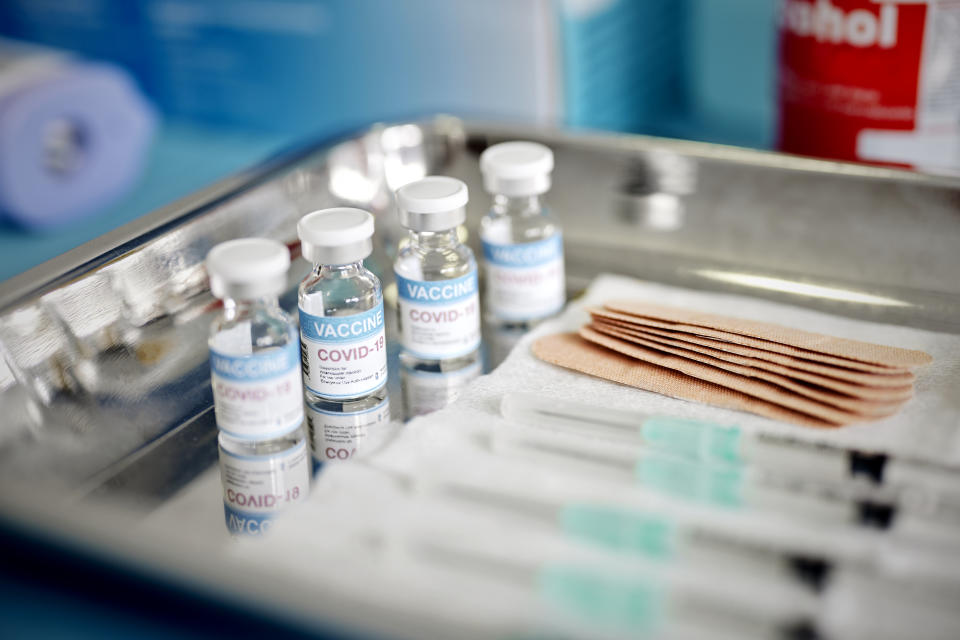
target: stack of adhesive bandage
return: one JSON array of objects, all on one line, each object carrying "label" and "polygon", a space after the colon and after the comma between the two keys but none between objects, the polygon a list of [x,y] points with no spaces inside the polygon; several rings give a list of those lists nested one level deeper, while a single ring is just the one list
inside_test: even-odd
[{"label": "stack of adhesive bandage", "polygon": [[923,352],[828,336],[772,324],[626,300],[607,302],[603,307],[590,309],[592,321],[577,333],[547,336],[535,342],[534,353],[542,360],[609,380],[679,398],[748,411],[771,418],[812,426],[831,427],[879,419],[895,414],[913,395],[914,369],[933,360]]}]

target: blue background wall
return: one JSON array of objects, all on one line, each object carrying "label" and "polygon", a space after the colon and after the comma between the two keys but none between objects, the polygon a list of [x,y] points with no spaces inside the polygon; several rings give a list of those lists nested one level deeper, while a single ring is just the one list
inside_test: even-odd
[{"label": "blue background wall", "polygon": [[770,146],[774,124],[775,1],[767,0],[252,0],[240,4],[227,0],[8,0],[0,4],[0,34],[36,41],[116,63],[131,71],[164,118],[144,176],[129,196],[95,216],[53,232],[38,234],[0,225],[0,280],[11,276],[297,142],[375,121],[443,111],[463,116],[670,136],[760,147]]}]

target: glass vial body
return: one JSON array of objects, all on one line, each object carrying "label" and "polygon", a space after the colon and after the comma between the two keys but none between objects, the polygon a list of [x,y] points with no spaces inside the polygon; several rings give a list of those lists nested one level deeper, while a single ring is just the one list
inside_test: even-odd
[{"label": "glass vial body", "polygon": [[266,296],[253,300],[223,299],[224,313],[212,323],[209,342],[215,411],[218,428],[230,438],[247,441],[265,440],[286,435],[303,423],[302,387],[299,371],[299,339],[296,328],[289,317],[279,306],[276,296]]},{"label": "glass vial body", "polygon": [[373,447],[379,433],[378,429],[389,422],[389,404],[387,388],[387,365],[383,298],[380,280],[359,261],[344,265],[316,265],[312,273],[300,286],[299,300],[307,422],[315,473],[323,463],[352,459],[357,452]]},{"label": "glass vial body", "polygon": [[541,201],[542,196],[549,191],[554,163],[552,151],[540,143],[515,141],[492,145],[481,154],[480,163],[485,188],[493,197],[493,206],[481,220],[480,233],[483,247],[486,290],[484,304],[485,317],[495,329],[526,329],[539,321],[560,311],[565,303],[565,282],[562,231]]},{"label": "glass vial body", "polygon": [[299,287],[299,304],[305,393],[308,404],[327,410],[350,408],[364,410],[381,403],[386,396],[387,364],[382,288],[379,279],[358,260],[349,264],[335,265],[315,265],[313,272]]},{"label": "glass vial body", "polygon": [[351,404],[346,412],[339,407],[328,409],[322,404],[307,405],[306,418],[312,451],[314,473],[324,464],[345,461],[376,451],[387,441],[392,433],[391,426],[391,412],[389,396],[385,395],[377,404],[375,395]]},{"label": "glass vial body", "polygon": [[484,306],[486,319],[495,326],[528,328],[543,319],[559,312],[565,303],[565,284],[562,237],[562,231],[543,205],[539,196],[511,197],[495,194],[493,208],[481,219],[480,232],[484,255],[486,292]]},{"label": "glass vial body", "polygon": [[253,300],[224,299],[224,312],[212,323],[209,341],[215,412],[219,430],[219,451],[226,527],[233,534],[259,535],[268,528],[270,519],[283,507],[306,498],[309,492],[310,467],[307,450],[299,366],[299,339],[293,322],[279,306],[276,296],[264,296]]},{"label": "glass vial body", "polygon": [[385,322],[382,287],[378,278],[364,266],[363,261],[372,252],[375,227],[372,213],[355,208],[331,208],[308,213],[298,222],[298,234],[304,256],[315,264],[312,273],[300,284],[298,300],[308,429],[315,469],[325,462],[351,459],[356,453],[373,448],[385,429],[378,429],[389,416]]},{"label": "glass vial body", "polygon": [[305,431],[302,426],[283,436],[261,441],[239,440],[219,433],[219,455],[224,507],[225,523],[229,532],[236,535],[260,535],[267,531],[272,518],[283,508],[305,500],[309,495],[311,467]]},{"label": "glass vial body", "polygon": [[480,323],[477,265],[471,249],[461,243],[455,228],[438,231],[422,231],[408,230],[406,241],[399,251],[394,267],[398,290],[399,320],[402,338],[401,365],[412,369],[439,372],[456,370],[479,363]]}]

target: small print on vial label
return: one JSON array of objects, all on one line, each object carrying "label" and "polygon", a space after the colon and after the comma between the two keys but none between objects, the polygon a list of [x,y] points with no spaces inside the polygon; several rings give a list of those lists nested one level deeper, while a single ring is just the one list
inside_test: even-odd
[{"label": "small print on vial label", "polygon": [[445,359],[467,355],[480,346],[480,322],[477,273],[475,269],[460,278],[438,281],[409,280],[396,273],[402,342],[404,348],[416,356],[425,359]]},{"label": "small print on vial label", "polygon": [[542,318],[556,313],[563,307],[565,300],[565,286],[562,235],[558,233],[550,237],[536,242],[513,244],[498,244],[482,241],[488,289],[487,312],[504,319],[527,320]]},{"label": "small print on vial label", "polygon": [[241,356],[223,354],[211,349],[210,358],[216,421],[219,428],[230,435],[240,438],[257,439],[285,433],[294,428],[303,420],[303,408],[299,340],[294,333],[293,338],[286,346]]},{"label": "small print on vial label", "polygon": [[382,300],[378,306],[365,312],[344,316],[315,316],[300,309],[300,323],[302,338],[302,361],[305,383],[308,389],[319,396],[334,398],[353,398],[369,394],[382,386],[387,378],[386,345],[384,327],[384,309]]},{"label": "small print on vial label", "polygon": [[220,449],[220,464],[226,527],[232,534],[259,535],[268,530],[271,518],[287,505],[305,500],[309,492],[310,468],[305,441],[293,448],[274,455],[254,456],[242,456]]},{"label": "small print on vial label", "polygon": [[390,423],[390,407],[388,398],[371,409],[351,413],[322,411],[308,405],[306,416],[315,465],[331,462],[348,460],[357,455],[371,450],[383,442],[387,434],[385,427]]}]

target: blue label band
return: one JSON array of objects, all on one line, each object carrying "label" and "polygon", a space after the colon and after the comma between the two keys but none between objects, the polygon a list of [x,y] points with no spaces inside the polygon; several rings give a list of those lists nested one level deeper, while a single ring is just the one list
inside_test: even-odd
[{"label": "blue label band", "polygon": [[377,306],[364,312],[345,316],[316,316],[301,310],[299,312],[301,332],[305,340],[329,342],[340,342],[364,339],[377,335],[384,327],[384,309],[382,299]]},{"label": "blue label band", "polygon": [[224,507],[225,523],[228,530],[231,534],[238,535],[245,535],[258,536],[265,532],[269,527],[272,519],[276,513],[259,513],[255,514],[233,508],[225,502]]},{"label": "blue label band", "polygon": [[210,363],[212,371],[217,375],[229,380],[236,381],[253,382],[271,379],[286,374],[291,370],[300,366],[300,351],[299,338],[296,334],[292,334],[290,343],[281,348],[271,349],[248,355],[237,356],[219,353],[211,348],[210,353]]},{"label": "blue label band", "polygon": [[438,281],[431,281],[409,280],[395,273],[399,298],[402,300],[421,305],[446,305],[467,299],[477,294],[478,290],[478,281],[476,268],[466,275],[454,279]]},{"label": "blue label band", "polygon": [[482,242],[483,253],[485,260],[489,263],[506,267],[530,267],[542,265],[563,258],[562,234],[558,233],[548,238],[535,242],[511,244],[497,244],[485,241]]}]

